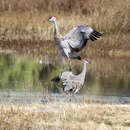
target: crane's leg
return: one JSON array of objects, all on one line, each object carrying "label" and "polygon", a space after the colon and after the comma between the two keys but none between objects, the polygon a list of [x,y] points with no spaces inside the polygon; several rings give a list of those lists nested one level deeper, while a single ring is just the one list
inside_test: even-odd
[{"label": "crane's leg", "polygon": [[57,76],[56,76],[50,80],[56,82],[58,82],[56,83],[60,82],[60,77],[58,76],[60,75],[64,72],[65,66],[65,57],[63,56],[61,56],[62,64],[62,69],[59,75]]},{"label": "crane's leg", "polygon": [[68,58],[69,66],[68,70],[71,71],[72,71],[71,66],[71,62],[70,58]]},{"label": "crane's leg", "polygon": [[64,71],[65,67],[65,58],[66,57],[62,56],[62,71]]},{"label": "crane's leg", "polygon": [[70,93],[69,93],[68,97],[69,95],[68,102],[70,102],[72,101],[72,98],[71,100],[72,96]]}]

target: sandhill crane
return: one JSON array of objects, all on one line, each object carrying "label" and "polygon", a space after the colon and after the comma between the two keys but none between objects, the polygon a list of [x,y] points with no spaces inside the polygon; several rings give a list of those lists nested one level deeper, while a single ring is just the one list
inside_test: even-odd
[{"label": "sandhill crane", "polygon": [[73,94],[77,93],[84,84],[86,73],[86,64],[89,63],[87,59],[85,60],[83,60],[83,65],[82,72],[80,74],[76,75],[72,74],[72,73],[71,71],[67,71],[63,72],[57,77],[56,76],[53,80],[52,78],[52,81],[59,82],[61,81],[63,85],[63,91],[68,94]]},{"label": "sandhill crane", "polygon": [[99,39],[102,34],[96,31],[89,26],[81,25],[74,28],[68,33],[64,36],[62,36],[59,34],[58,27],[56,22],[56,18],[54,17],[50,17],[48,20],[54,23],[54,42],[59,50],[60,50],[61,56],[62,58],[63,70],[65,66],[65,57],[67,56],[69,63],[69,69],[71,72],[71,63],[70,59],[73,58],[71,59],[76,59],[81,60],[81,57],[76,55],[76,52],[78,52],[82,50],[86,44],[88,40],[92,40],[93,41],[97,40],[98,37]]}]

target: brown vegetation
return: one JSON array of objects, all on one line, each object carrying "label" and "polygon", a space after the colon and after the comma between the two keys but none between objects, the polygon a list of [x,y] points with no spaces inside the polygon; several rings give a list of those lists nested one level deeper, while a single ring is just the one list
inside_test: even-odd
[{"label": "brown vegetation", "polygon": [[[1,0],[0,3],[0,47],[3,49],[10,49],[15,50],[19,53],[21,49],[23,53],[24,52],[38,54],[36,53],[44,54],[45,50],[49,53],[54,53],[49,51],[51,50],[50,45],[53,49],[52,43],[46,41],[53,41],[53,25],[49,24],[47,20],[49,16],[56,16],[59,27],[59,31],[64,35],[66,33],[75,26],[82,24],[90,25],[97,30],[103,33],[103,38],[97,41],[96,45],[90,44],[89,47],[93,49],[89,50],[94,50],[91,56],[94,55],[95,48],[96,46],[96,57],[100,52],[100,55],[118,56],[129,57],[130,55],[129,51],[130,47],[129,43],[130,39],[129,35],[130,33],[130,4],[129,0],[112,0],[108,1],[104,0],[93,0],[95,1],[87,0],[83,0],[79,1],[75,0],[45,0],[23,0],[19,1],[15,0],[10,1],[8,0]],[[114,53],[116,50],[121,52],[119,53]],[[49,44],[48,48],[45,44]],[[124,53],[125,50],[128,53]],[[56,53],[57,55],[57,50],[55,50]]]},{"label": "brown vegetation", "polygon": [[59,102],[61,103],[53,103],[44,105],[35,103],[29,105],[11,104],[0,104],[0,129],[3,130],[22,129],[26,130],[47,129],[54,130],[54,129],[75,130],[120,130],[118,129],[125,130],[129,130],[130,128],[130,109],[129,105],[107,105],[93,104],[94,103],[87,104],[85,103],[83,104],[65,103]]}]

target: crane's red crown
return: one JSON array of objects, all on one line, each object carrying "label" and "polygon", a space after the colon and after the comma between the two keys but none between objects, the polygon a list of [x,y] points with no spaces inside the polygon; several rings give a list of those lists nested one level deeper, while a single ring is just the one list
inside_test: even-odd
[{"label": "crane's red crown", "polygon": [[89,62],[88,59],[89,58],[85,58],[86,61]]}]

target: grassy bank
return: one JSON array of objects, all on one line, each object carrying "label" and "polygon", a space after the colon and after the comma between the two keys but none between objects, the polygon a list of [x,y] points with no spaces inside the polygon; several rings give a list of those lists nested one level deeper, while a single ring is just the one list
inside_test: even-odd
[{"label": "grassy bank", "polygon": [[73,130],[85,130],[83,129],[92,130],[119,130],[117,129],[125,130],[129,130],[130,128],[130,106],[128,105],[107,105],[95,104],[89,103],[91,104],[85,104],[63,103],[57,104],[59,103],[55,103],[43,105],[41,104],[34,103],[29,105],[8,104],[0,104],[0,115],[1,113],[0,120],[0,129],[2,130],[7,129],[5,130],[16,129],[22,129],[26,130],[28,129],[32,130],[37,129],[48,129],[52,130],[56,129]]},{"label": "grassy bank", "polygon": [[[73,1],[65,0],[64,1],[58,0],[55,1],[51,0],[40,1],[28,0],[29,1],[21,0],[20,2],[15,0],[11,1],[6,0],[2,0],[0,3],[0,46],[2,50],[12,50],[18,53],[22,53],[38,55],[53,55],[57,55],[57,51],[52,43],[53,41],[53,25],[48,22],[47,20],[49,16],[56,16],[58,24],[59,30],[63,36],[65,34],[75,26],[82,24],[91,26],[95,29],[102,33],[103,33],[103,38],[95,42],[95,44],[88,44],[88,55],[91,56],[106,56],[126,57],[130,57],[130,45],[129,43],[130,39],[129,34],[130,36],[130,4],[129,0],[113,0],[109,1],[103,0],[93,0],[95,1],[87,0],[78,1],[76,0],[71,0]],[[54,51],[52,53],[52,47]]]}]

